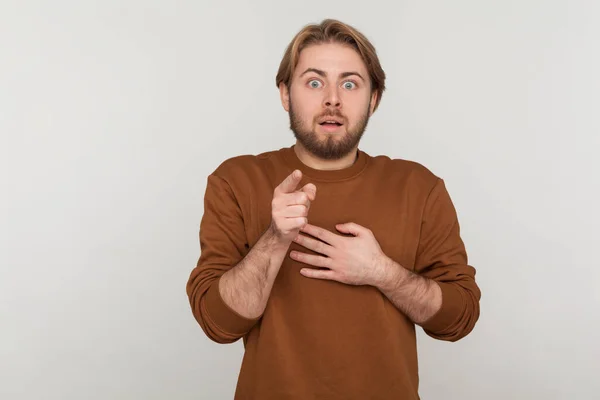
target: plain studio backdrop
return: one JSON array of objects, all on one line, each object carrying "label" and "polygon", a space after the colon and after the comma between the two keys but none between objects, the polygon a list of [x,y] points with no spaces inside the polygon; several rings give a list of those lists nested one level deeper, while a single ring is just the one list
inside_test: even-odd
[{"label": "plain studio backdrop", "polygon": [[598,399],[600,391],[600,300],[599,221],[600,79],[600,4],[596,1],[356,1],[252,2],[182,1],[0,1],[0,130],[2,134],[2,235],[0,293],[0,399],[232,399],[243,350],[242,341],[223,346],[208,340],[192,317],[184,287],[199,255],[198,232],[207,177],[225,158],[277,149],[295,143],[275,85],[275,74],[287,43],[303,25],[331,17],[354,25],[373,41],[388,77],[386,91],[360,146],[368,153],[418,161],[445,179],[459,214],[463,236],[482,291],[481,318],[471,335],[456,343],[438,342],[418,332],[422,399],[578,399]]}]

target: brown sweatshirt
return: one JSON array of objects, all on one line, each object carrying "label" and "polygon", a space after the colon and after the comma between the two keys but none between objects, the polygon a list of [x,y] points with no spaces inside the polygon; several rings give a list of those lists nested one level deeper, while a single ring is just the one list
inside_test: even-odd
[{"label": "brown sweatshirt", "polygon": [[357,161],[349,168],[329,171],[313,169],[301,163],[292,146],[256,155],[244,155],[226,160],[208,177],[200,233],[200,257],[189,278],[187,289],[193,315],[207,336],[217,343],[233,343],[242,337],[245,350],[234,399],[270,400],[299,399],[356,400],[375,399],[418,399],[418,371],[415,324],[401,312],[376,287],[347,285],[334,281],[307,278],[300,274],[300,268],[309,266],[289,258],[289,250],[315,254],[293,241],[277,275],[264,313],[257,319],[244,318],[225,304],[218,290],[221,275],[241,261],[266,230],[271,222],[271,204],[274,189],[296,168],[304,173],[298,189],[307,183],[316,184],[318,194],[309,209],[308,222],[336,233],[335,224],[354,222],[372,230],[385,254],[405,268],[436,281],[442,289],[442,308],[421,326],[428,335],[439,340],[455,341],[467,335],[473,328],[479,316],[480,291],[475,281],[475,269],[468,264],[455,209],[442,180],[418,163],[381,156],[371,156],[359,149]]}]

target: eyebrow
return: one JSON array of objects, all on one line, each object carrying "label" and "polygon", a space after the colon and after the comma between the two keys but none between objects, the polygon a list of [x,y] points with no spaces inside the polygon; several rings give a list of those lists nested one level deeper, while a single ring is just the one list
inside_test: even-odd
[{"label": "eyebrow", "polygon": [[[299,76],[301,77],[307,73],[309,72],[313,72],[323,77],[327,77],[327,73],[324,71],[314,68],[308,68]],[[355,75],[359,77],[361,80],[365,81],[365,79],[358,72],[352,71],[348,71],[350,72],[344,72],[340,74],[341,79],[342,78],[346,78],[346,77]]]}]

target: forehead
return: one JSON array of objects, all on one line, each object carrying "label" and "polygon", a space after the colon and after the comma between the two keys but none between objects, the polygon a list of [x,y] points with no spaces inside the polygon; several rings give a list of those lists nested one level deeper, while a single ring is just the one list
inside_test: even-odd
[{"label": "forehead", "polygon": [[336,75],[343,72],[350,71],[355,71],[367,76],[367,69],[365,64],[356,50],[348,45],[333,43],[329,44],[321,44],[308,46],[301,51],[294,75],[298,76],[308,68],[314,68],[322,70],[328,73]]}]

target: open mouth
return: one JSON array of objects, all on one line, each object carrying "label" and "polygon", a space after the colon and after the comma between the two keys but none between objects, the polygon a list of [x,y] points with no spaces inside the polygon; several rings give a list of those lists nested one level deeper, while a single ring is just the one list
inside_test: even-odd
[{"label": "open mouth", "polygon": [[323,122],[319,125],[326,127],[337,127],[342,126],[342,124],[337,122]]}]

